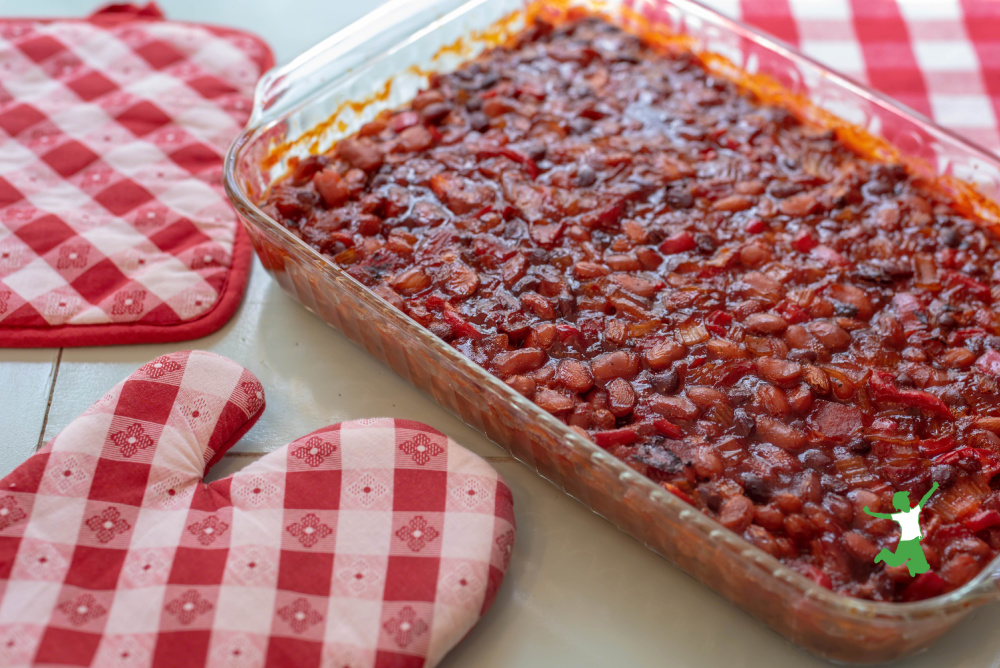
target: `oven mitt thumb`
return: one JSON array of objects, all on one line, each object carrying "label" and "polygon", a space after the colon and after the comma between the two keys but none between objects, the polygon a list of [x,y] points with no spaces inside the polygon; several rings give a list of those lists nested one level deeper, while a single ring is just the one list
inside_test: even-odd
[{"label": "oven mitt thumb", "polygon": [[229,359],[197,350],[163,356],[141,367],[0,483],[0,665],[193,666],[419,666],[436,664],[471,628],[492,603],[509,561],[515,531],[510,491],[493,467],[435,430],[417,422],[388,419],[359,420],[326,427],[273,451],[229,478],[205,485],[202,473],[251,427],[264,409],[263,386],[250,372]]}]

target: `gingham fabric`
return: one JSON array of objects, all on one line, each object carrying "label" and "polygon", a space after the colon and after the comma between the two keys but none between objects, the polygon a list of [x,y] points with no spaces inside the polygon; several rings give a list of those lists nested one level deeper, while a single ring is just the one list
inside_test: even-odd
[{"label": "gingham fabric", "polygon": [[996,0],[701,0],[704,4],[774,35],[835,70],[888,95],[994,152],[1000,152],[1000,3]]},{"label": "gingham fabric", "polygon": [[87,20],[0,20],[0,346],[67,346],[183,340],[210,333],[226,322],[238,306],[249,272],[251,247],[225,196],[221,181],[223,155],[249,116],[254,83],[273,62],[267,46],[257,38],[239,32],[163,21],[155,7],[116,6]]},{"label": "gingham fabric", "polygon": [[0,665],[193,666],[419,666],[436,664],[469,630],[492,603],[509,561],[515,534],[511,493],[491,465],[424,424],[392,419],[359,420],[323,428],[270,453],[228,478],[204,485],[201,474],[250,428],[265,407],[261,383],[241,365],[208,352],[165,355],[141,367],[0,483]]}]

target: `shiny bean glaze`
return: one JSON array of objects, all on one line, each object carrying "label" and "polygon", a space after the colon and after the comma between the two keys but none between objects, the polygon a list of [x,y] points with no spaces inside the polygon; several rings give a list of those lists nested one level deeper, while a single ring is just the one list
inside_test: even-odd
[{"label": "shiny bean glaze", "polygon": [[[1000,257],[995,236],[901,166],[862,160],[827,131],[805,126],[783,109],[761,105],[726,81],[710,76],[691,55],[663,55],[608,24],[591,19],[556,28],[537,22],[511,48],[493,50],[453,73],[439,76],[405,108],[382,115],[328,153],[301,161],[268,195],[264,210],[390,302],[540,406],[671,491],[785,563],[838,592],[871,600],[920,600],[956,588],[975,576],[1000,548],[1000,406],[996,389],[1000,372]],[[923,544],[932,571],[919,577],[872,562],[879,549],[896,547],[897,526],[862,511],[893,512],[891,494],[905,489],[914,503],[937,481],[940,487],[922,516]]]}]

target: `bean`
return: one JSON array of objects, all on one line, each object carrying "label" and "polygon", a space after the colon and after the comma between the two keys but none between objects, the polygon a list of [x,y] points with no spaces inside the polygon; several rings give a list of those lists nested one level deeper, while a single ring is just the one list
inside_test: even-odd
[{"label": "bean", "polygon": [[774,256],[772,252],[765,244],[755,242],[742,247],[739,252],[740,263],[744,266],[751,269],[760,267],[772,261]]},{"label": "bean", "polygon": [[372,172],[380,167],[385,159],[381,149],[371,138],[346,138],[337,144],[335,151],[338,156],[353,166],[368,172]]},{"label": "bean", "polygon": [[746,531],[747,537],[752,543],[772,556],[779,559],[783,554],[784,550],[772,534],[765,528],[761,526],[751,525]]},{"label": "bean", "polygon": [[412,108],[417,111],[421,111],[425,108],[433,104],[442,103],[445,101],[445,96],[440,90],[428,90],[422,91],[416,95],[411,104]]},{"label": "bean", "polygon": [[687,388],[686,393],[687,397],[696,405],[702,409],[707,409],[719,404],[729,405],[729,401],[727,395],[717,389],[707,386],[692,386]]},{"label": "bean", "polygon": [[778,385],[789,385],[794,383],[802,374],[803,369],[801,364],[791,361],[779,359],[775,357],[766,356],[758,358],[755,362],[756,369],[762,377],[771,382]]},{"label": "bean", "polygon": [[424,122],[434,125],[437,125],[447,117],[451,111],[451,107],[449,105],[441,103],[443,104],[433,104],[429,105],[422,110],[421,115]]},{"label": "bean", "polygon": [[757,401],[763,410],[773,416],[780,417],[788,415],[791,411],[791,407],[784,391],[772,385],[764,383],[757,391]]},{"label": "bean", "polygon": [[687,353],[686,347],[682,344],[672,339],[668,339],[655,345],[645,351],[644,357],[648,365],[655,370],[662,370],[667,368],[674,362],[684,357]]},{"label": "bean", "polygon": [[777,531],[783,529],[784,514],[778,506],[774,503],[770,503],[762,506],[757,506],[755,510],[755,522],[770,531]]},{"label": "bean", "polygon": [[850,526],[854,516],[854,510],[853,506],[845,497],[835,493],[828,493],[824,499],[824,502],[830,513],[844,526]]},{"label": "bean", "polygon": [[791,348],[800,349],[810,349],[818,343],[815,338],[805,327],[796,324],[788,327],[784,334],[784,340]]},{"label": "bean", "polygon": [[728,339],[714,338],[707,343],[707,347],[710,353],[715,357],[727,360],[744,359],[747,355],[746,350],[738,344]]},{"label": "bean", "polygon": [[781,201],[779,205],[779,211],[785,215],[797,217],[804,217],[818,212],[822,207],[816,196],[810,193],[801,193],[787,198]]},{"label": "bean", "polygon": [[574,408],[574,403],[572,399],[558,392],[547,389],[541,389],[536,392],[534,400],[539,407],[551,413],[555,414],[568,412]]},{"label": "bean", "polygon": [[942,578],[954,587],[958,587],[972,579],[981,569],[978,561],[973,557],[967,554],[957,554],[945,563],[940,570],[940,574]]},{"label": "bean", "polygon": [[767,416],[759,416],[756,421],[756,433],[762,441],[770,443],[787,451],[794,452],[802,449],[807,443],[806,435],[802,431]]},{"label": "bean", "polygon": [[799,497],[789,492],[784,492],[773,495],[773,500],[784,513],[788,514],[801,512],[803,502]]},{"label": "bean", "polygon": [[518,350],[503,352],[495,356],[493,362],[495,367],[499,373],[505,376],[509,375],[520,374],[537,369],[545,363],[548,354],[538,348],[525,348]]},{"label": "bean", "polygon": [[827,294],[834,300],[850,306],[854,308],[859,319],[868,320],[874,314],[874,308],[869,297],[863,290],[857,287],[843,284],[834,284],[829,287]]},{"label": "bean", "polygon": [[698,408],[693,402],[686,398],[682,397],[653,396],[650,400],[650,408],[655,412],[665,417],[670,418],[684,420],[694,420],[699,414]]},{"label": "bean", "polygon": [[774,304],[783,297],[785,293],[785,288],[780,282],[761,272],[748,272],[742,276],[741,281],[747,288],[747,293],[751,296],[758,296]]},{"label": "bean", "polygon": [[525,257],[520,254],[516,254],[504,263],[501,268],[501,277],[506,287],[511,287],[525,275],[527,267],[527,262]]},{"label": "bean", "polygon": [[593,419],[593,408],[588,404],[580,402],[575,405],[572,413],[566,422],[572,426],[576,426],[585,430],[591,427]]},{"label": "bean", "polygon": [[559,362],[557,370],[556,378],[562,385],[568,389],[578,393],[583,393],[589,390],[593,385],[593,377],[587,363],[572,359],[564,359]]},{"label": "bean", "polygon": [[593,410],[593,427],[596,429],[607,430],[613,428],[616,423],[616,419],[612,413],[605,408],[598,408]]},{"label": "bean", "polygon": [[778,334],[784,331],[788,326],[788,322],[780,316],[772,314],[762,313],[757,313],[746,317],[745,324],[748,330],[765,334]]},{"label": "bean", "polygon": [[636,395],[632,386],[625,380],[621,378],[616,378],[607,384],[607,389],[609,397],[608,402],[609,409],[614,416],[619,418],[624,417],[631,413],[637,401]]},{"label": "bean", "polygon": [[814,398],[812,392],[808,386],[800,385],[790,392],[787,393],[789,404],[794,411],[800,413],[805,413],[812,407]]},{"label": "bean", "polygon": [[425,126],[421,125],[416,125],[406,129],[399,135],[399,145],[405,150],[411,152],[421,151],[433,145],[434,141],[432,136]]},{"label": "bean", "polygon": [[856,531],[848,531],[843,536],[844,545],[850,555],[856,559],[858,563],[866,566],[872,563],[878,553],[878,547],[862,534]]},{"label": "bean", "polygon": [[665,285],[659,281],[654,281],[627,273],[617,273],[612,275],[610,279],[627,291],[641,297],[650,298],[656,295]]},{"label": "bean", "polygon": [[830,390],[830,382],[828,376],[821,368],[811,365],[807,365],[804,369],[803,378],[809,385],[815,393],[821,396],[826,395]]},{"label": "bean", "polygon": [[611,270],[627,272],[634,271],[641,271],[642,265],[636,256],[621,254],[613,254],[605,257],[605,263]]},{"label": "bean", "polygon": [[535,314],[538,317],[544,320],[551,320],[555,319],[557,314],[553,305],[548,299],[535,292],[529,291],[522,294],[520,298],[521,305],[525,310]]},{"label": "bean", "polygon": [[759,180],[752,180],[750,181],[742,181],[735,184],[734,188],[737,193],[745,195],[762,195],[765,191],[765,186],[763,182]]},{"label": "bean", "polygon": [[605,340],[619,346],[623,345],[629,336],[628,327],[624,321],[616,319],[608,319],[605,324],[604,337]]},{"label": "bean", "polygon": [[513,389],[529,399],[534,395],[536,388],[536,383],[532,378],[522,375],[514,375],[507,379],[507,384],[511,386]]},{"label": "bean", "polygon": [[742,533],[750,524],[754,515],[754,505],[752,501],[746,497],[741,495],[737,495],[729,498],[724,501],[719,512],[719,522],[727,528],[737,533]]},{"label": "bean", "polygon": [[807,327],[809,331],[820,343],[825,348],[829,351],[838,351],[843,350],[850,346],[852,339],[851,335],[846,331],[835,324],[824,321],[817,321],[810,323]]},{"label": "bean", "polygon": [[579,279],[584,280],[596,278],[610,274],[610,269],[603,265],[587,261],[582,261],[575,264],[573,271],[575,276]]},{"label": "bean", "polygon": [[431,283],[431,277],[426,274],[421,268],[417,267],[405,271],[397,275],[390,281],[390,285],[397,291],[407,295],[416,293],[429,287]]},{"label": "bean", "polygon": [[623,378],[630,379],[635,376],[638,371],[638,359],[635,354],[624,351],[615,351],[597,356],[591,363],[591,371],[596,382],[605,383],[615,378]]},{"label": "bean", "polygon": [[466,299],[475,293],[479,286],[480,281],[477,272],[467,265],[461,262],[455,262],[449,266],[451,273],[446,285],[447,289],[458,296]]},{"label": "bean", "polygon": [[712,208],[717,211],[734,212],[742,211],[748,209],[753,206],[753,201],[749,198],[742,195],[732,195],[718,200],[712,204]]},{"label": "bean", "polygon": [[675,369],[669,369],[651,376],[651,386],[658,393],[666,395],[672,394],[679,388],[679,375]]},{"label": "bean", "polygon": [[703,478],[710,479],[715,479],[723,474],[724,466],[721,457],[710,446],[703,446],[696,449],[692,464],[697,475]]},{"label": "bean", "polygon": [[825,371],[829,379],[831,388],[834,396],[842,401],[846,401],[852,398],[856,390],[856,386],[846,374],[835,369],[827,367]]},{"label": "bean", "polygon": [[549,385],[555,376],[556,366],[553,362],[552,364],[547,364],[529,374],[540,384]]},{"label": "bean", "polygon": [[977,360],[977,355],[963,346],[958,348],[950,348],[941,356],[940,361],[941,366],[948,368],[955,368],[964,369],[970,367]]},{"label": "bean", "polygon": [[794,513],[785,517],[783,523],[783,528],[786,534],[794,540],[801,542],[808,541],[813,536],[813,527],[803,514]]}]

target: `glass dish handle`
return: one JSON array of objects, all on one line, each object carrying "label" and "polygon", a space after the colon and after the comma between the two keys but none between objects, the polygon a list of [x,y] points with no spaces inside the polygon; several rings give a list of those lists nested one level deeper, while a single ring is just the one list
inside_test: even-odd
[{"label": "glass dish handle", "polygon": [[[286,64],[272,69],[265,73],[256,85],[250,126],[260,126],[282,116],[319,90],[350,74],[355,67],[379,57],[412,35],[413,25],[423,25],[442,17],[442,5],[441,0],[391,0],[349,26],[332,35]],[[341,73],[332,77],[328,74],[332,71]],[[329,66],[337,61],[336,69]]]}]

